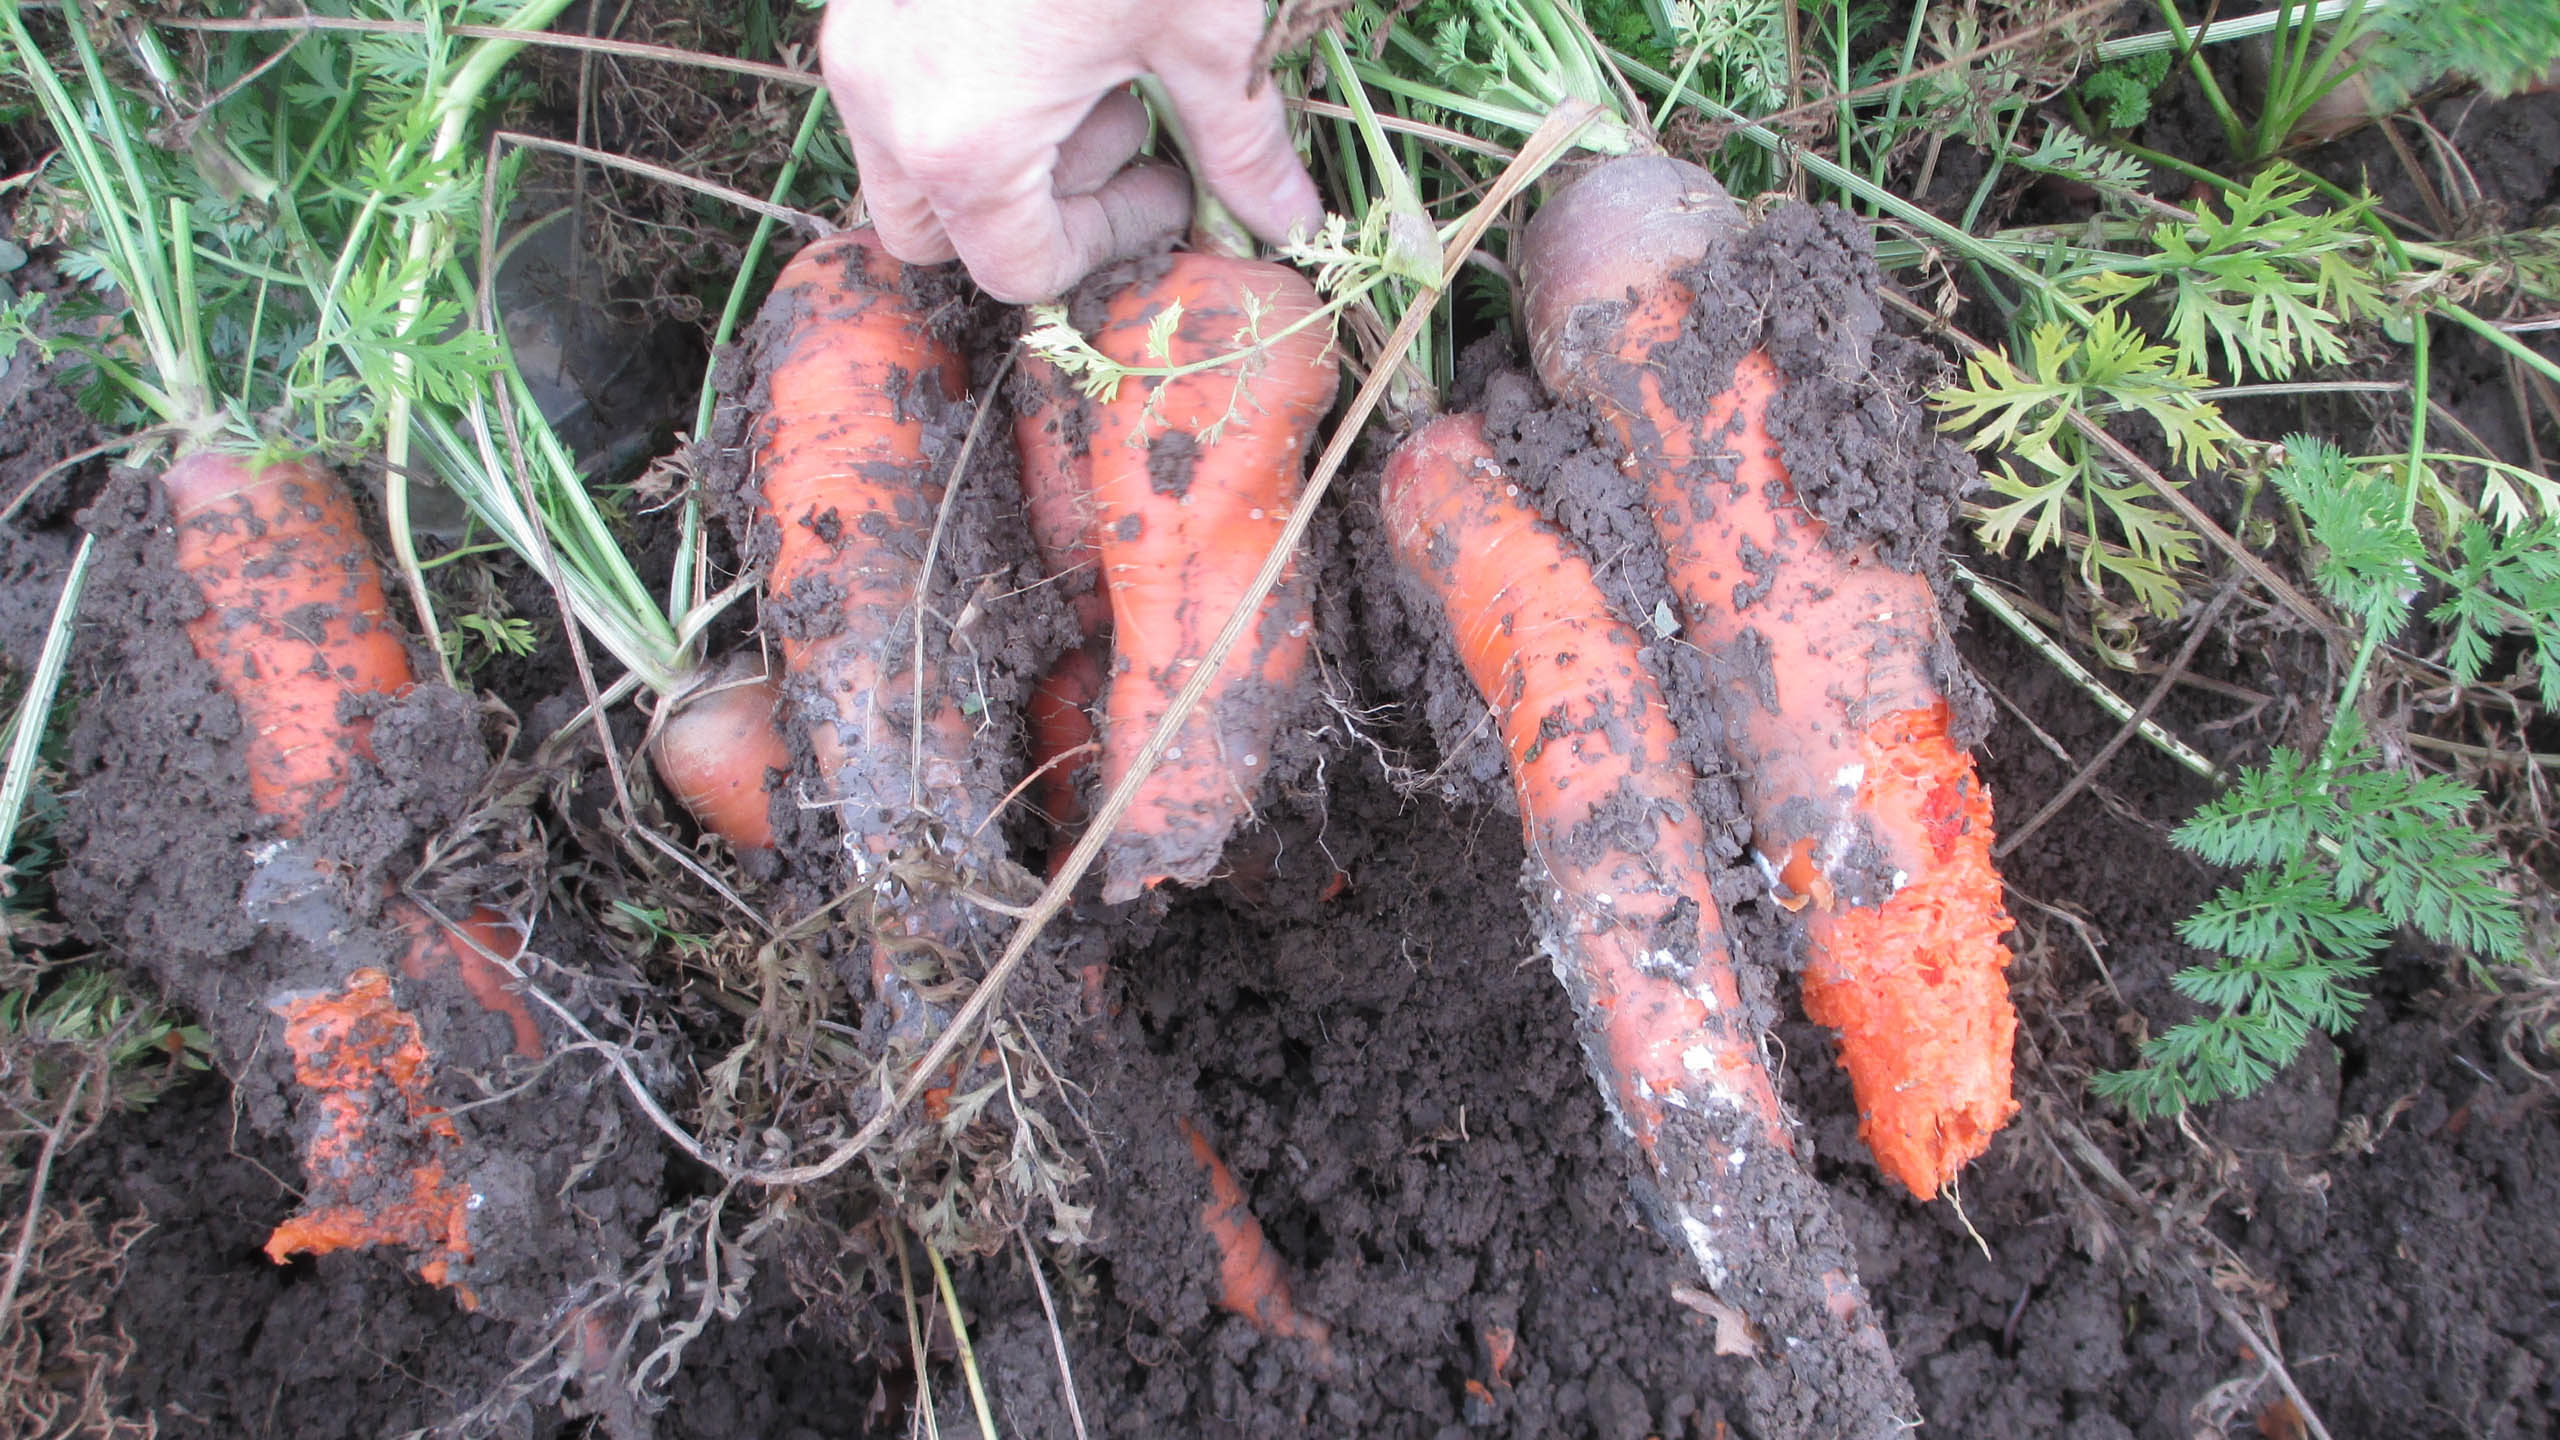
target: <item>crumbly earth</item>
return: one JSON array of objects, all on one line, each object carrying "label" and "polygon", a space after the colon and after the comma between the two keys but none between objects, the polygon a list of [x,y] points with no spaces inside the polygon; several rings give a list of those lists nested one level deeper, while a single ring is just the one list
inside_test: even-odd
[{"label": "crumbly earth", "polygon": [[[1647,1224],[1518,900],[1518,823],[1503,809],[1499,745],[1437,743],[1470,723],[1363,570],[1361,490],[1352,476],[1325,536],[1323,623],[1347,691],[1320,788],[1305,784],[1230,852],[1231,876],[1165,903],[1064,914],[1078,950],[1034,958],[1024,1004],[1074,993],[1073,965],[1108,955],[1110,1013],[1060,1036],[1095,1238],[1078,1254],[1036,1246],[1088,1427],[1111,1436],[1751,1436],[1757,1366],[1715,1353],[1715,1323],[1686,1302],[1687,1260]],[[2203,785],[2138,745],[2004,864],[2016,898],[2023,1114],[1964,1179],[1959,1209],[1890,1195],[1858,1147],[1848,1091],[1819,1028],[1778,1018],[1785,1096],[1927,1420],[1987,1440],[2292,1434],[2261,1361],[2216,1314],[2192,1259],[2207,1236],[2241,1262],[2219,1276],[2335,1435],[2549,1437],[2560,1428],[2560,1124],[2545,1050],[2504,1032],[2445,957],[2401,948],[2386,957],[2364,1022],[2248,1104],[2205,1110],[2189,1131],[2080,1108],[2086,1072],[2130,1059],[2128,1031],[2186,1014],[2167,979],[2193,959],[2174,927],[2221,878],[2167,846],[2164,829],[2206,797]],[[635,1415],[611,1376],[565,1374],[532,1328],[469,1312],[378,1255],[269,1263],[256,1247],[296,1203],[296,1150],[267,1127],[277,1082],[241,993],[319,963],[238,918],[249,826],[222,771],[223,710],[168,646],[183,604],[152,557],[147,493],[90,465],[49,483],[0,539],[0,640],[15,671],[34,653],[69,555],[75,509],[114,541],[96,573],[72,684],[83,697],[62,890],[94,947],[151,975],[216,1025],[230,1077],[190,1080],[70,1153],[52,1181],[61,1198],[148,1220],[109,1317],[139,1343],[119,1404],[171,1436],[536,1435],[905,1435],[915,1395],[895,1280],[814,1311],[788,1278],[825,1271],[876,1282],[881,1256],[819,1246],[800,1214],[759,1234],[733,1319],[713,1314],[651,1416]],[[470,1123],[536,1163],[521,1192],[558,1198],[575,1228],[528,1232],[522,1294],[566,1302],[592,1276],[626,1273],[651,1220],[716,1193],[711,1176],[672,1155],[595,1065],[562,1062],[537,1087],[470,1112]],[[2115,724],[2004,634],[1967,631],[1962,658],[2056,746],[2005,718],[1980,751],[2005,825],[2035,811],[2112,735]],[[1049,1319],[1019,1246],[955,1267],[962,1308],[1002,1435],[1070,1436]],[[1188,1117],[1214,1139],[1289,1267],[1300,1306],[1334,1327],[1333,1367],[1222,1312],[1200,1213],[1209,1191],[1177,1128]],[[414,737],[399,823],[330,833],[356,863],[406,867],[423,836],[475,801],[492,736],[450,696],[387,728]],[[2484,110],[2463,141],[2484,182],[2512,205],[2552,204],[2560,102]],[[0,496],[88,442],[22,354],[0,394]],[[598,991],[642,984],[572,907],[543,912],[560,993],[587,1014]],[[2267,633],[2200,653],[2199,673],[2235,685],[2296,685],[2288,636]],[[2161,718],[2239,760],[2275,738],[2272,719],[2209,732],[2232,702],[2181,689]],[[972,1427],[946,1328],[934,1336],[929,1393],[949,1434]],[[2493,368],[2449,341],[2439,360],[2494,441]],[[675,1087],[721,1057],[668,1032],[653,1077]],[[1734,871],[1737,943],[1764,947],[1754,876]],[[2081,1138],[2144,1198],[2127,1206],[2090,1181]],[[1795,1013],[1788,977],[1772,966],[1750,1002],[1775,1018]],[[698,1257],[666,1276],[671,1309],[700,1305]],[[2001,572],[2050,602],[2050,566]],[[558,680],[508,701],[559,711]],[[585,791],[544,821],[584,826]],[[820,864],[826,837],[810,828],[795,859]],[[2086,920],[2099,950],[2045,906]]]}]

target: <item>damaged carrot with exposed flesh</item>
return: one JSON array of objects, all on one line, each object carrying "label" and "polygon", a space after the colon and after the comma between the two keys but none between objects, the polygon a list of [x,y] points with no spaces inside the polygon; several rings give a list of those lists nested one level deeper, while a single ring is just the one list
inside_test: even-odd
[{"label": "damaged carrot with exposed flesh", "polygon": [[[1090,456],[1097,545],[1113,628],[1114,655],[1102,722],[1102,786],[1117,786],[1278,541],[1302,486],[1305,452],[1338,386],[1329,333],[1313,286],[1288,266],[1188,252],[1141,263],[1108,303],[1107,320],[1091,338],[1096,349],[1128,367],[1210,367],[1177,376],[1133,376],[1096,409]],[[1193,885],[1207,878],[1260,787],[1278,726],[1302,687],[1311,651],[1311,603],[1305,579],[1293,569],[1277,587],[1121,820],[1105,853],[1104,898],[1117,903],[1167,879]]]},{"label": "damaged carrot with exposed flesh", "polygon": [[[342,798],[360,763],[372,762],[370,706],[398,697],[415,684],[406,650],[392,628],[379,574],[347,494],[331,472],[316,463],[199,451],[174,462],[162,476],[177,537],[177,567],[197,585],[205,607],[187,626],[191,643],[241,713],[249,799],[289,841]],[[352,973],[339,994],[301,997],[283,1005],[289,1036],[318,1117],[304,1154],[311,1184],[302,1210],[277,1231],[268,1248],[275,1255],[393,1243],[418,1251],[426,1278],[449,1283],[452,1265],[469,1257],[463,1187],[446,1172],[459,1138],[427,1095],[434,1068],[415,1017],[391,1001],[388,978],[369,967]],[[539,1029],[504,965],[523,950],[523,932],[494,911],[478,910],[452,935],[407,901],[394,899],[386,914],[408,937],[401,968],[413,981],[460,984],[485,1011],[506,1021],[515,1052],[529,1059],[544,1053]]]},{"label": "damaged carrot with exposed flesh", "polygon": [[1656,349],[1678,339],[1697,295],[1681,276],[1740,226],[1736,209],[1705,170],[1663,156],[1611,161],[1542,206],[1526,229],[1521,264],[1533,354],[1540,375],[1557,394],[1592,405],[1614,430],[1648,496],[1689,640],[1703,653],[1754,830],[1754,845],[1782,904],[1803,914],[1811,949],[1802,984],[1808,1015],[1836,1029],[1861,1112],[1861,1132],[1881,1168],[1925,1200],[1950,1181],[2015,1111],[2010,1074],[2015,1018],[2007,990],[2001,881],[1991,863],[1992,809],[1970,756],[1950,739],[1948,706],[1930,670],[1941,644],[1938,606],[1927,577],[1893,569],[1869,546],[1840,548],[1797,502],[1766,415],[1783,382],[1765,352],[1753,350],[1703,408],[1668,399]]}]

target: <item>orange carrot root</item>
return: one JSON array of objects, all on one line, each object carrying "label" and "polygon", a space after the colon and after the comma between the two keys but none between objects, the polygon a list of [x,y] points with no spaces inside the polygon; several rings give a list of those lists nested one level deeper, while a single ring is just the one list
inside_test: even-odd
[{"label": "orange carrot root", "polygon": [[392,627],[380,578],[346,491],[330,471],[311,461],[284,461],[260,465],[226,454],[201,452],[172,464],[163,476],[178,537],[177,563],[204,594],[205,611],[186,627],[192,644],[240,709],[246,734],[249,799],[286,836],[298,835],[307,819],[337,802],[357,757],[371,759],[369,717],[340,722],[340,708],[351,696],[398,696],[415,683],[405,649]]},{"label": "orange carrot root", "polygon": [[1335,1363],[1330,1327],[1295,1306],[1282,1258],[1271,1247],[1238,1180],[1197,1125],[1185,1118],[1178,1121],[1196,1162],[1207,1172],[1212,1195],[1200,1214],[1202,1224],[1216,1243],[1220,1256],[1220,1305],[1270,1337],[1302,1342],[1311,1349],[1320,1370],[1331,1370]]},{"label": "orange carrot root", "polygon": [[[302,997],[280,1006],[299,1084],[318,1098],[318,1124],[303,1148],[308,1187],[302,1208],[271,1235],[265,1251],[280,1264],[296,1254],[318,1254],[372,1245],[396,1245],[419,1253],[423,1278],[448,1284],[454,1268],[471,1259],[469,1188],[446,1177],[459,1156],[460,1138],[451,1120],[431,1099],[432,1068],[417,1018],[391,1001],[389,977],[365,968],[350,975],[341,993]],[[465,1307],[477,1307],[470,1290],[455,1287]]]},{"label": "orange carrot root", "polygon": [[[929,627],[921,677],[916,668],[917,619],[926,550],[942,504],[945,477],[925,446],[930,403],[959,399],[967,381],[961,358],[913,297],[913,274],[887,254],[867,228],[806,246],[784,267],[760,322],[769,405],[756,437],[760,498],[780,537],[767,579],[766,624],[779,634],[789,699],[836,809],[857,873],[874,877],[917,835],[977,836],[993,802],[970,783],[971,721],[945,686]],[[940,1027],[940,1016],[900,974],[892,951],[913,942],[948,946],[960,940],[973,917],[956,898],[931,890],[882,908],[877,921],[894,938],[874,948],[869,974],[896,1036],[915,1044]]]},{"label": "orange carrot root", "polygon": [[[242,714],[249,799],[284,838],[300,837],[313,817],[340,801],[359,761],[372,761],[370,717],[339,718],[350,702],[399,696],[415,684],[405,649],[390,625],[380,577],[345,491],[329,471],[309,461],[255,464],[234,455],[201,452],[173,464],[163,476],[178,535],[178,566],[199,586],[206,608],[188,627],[190,640]],[[424,1279],[453,1286],[466,1306],[477,1302],[454,1276],[470,1256],[468,1191],[449,1176],[458,1165],[460,1135],[430,1095],[435,1066],[416,1017],[392,1001],[388,976],[368,967],[349,974],[340,993],[298,998],[280,1007],[309,1126],[304,1158],[310,1185],[302,1209],[277,1229],[266,1248],[274,1258],[383,1243],[415,1251]],[[401,967],[411,979],[455,985],[508,1025],[514,1051],[527,1059],[543,1055],[541,1031],[506,969],[396,898],[387,918],[409,936]],[[492,954],[511,960],[524,948],[522,930],[484,908],[465,919],[463,933]]]},{"label": "orange carrot root", "polygon": [[1026,708],[1032,764],[1037,773],[1031,791],[1035,805],[1052,826],[1050,873],[1055,874],[1082,828],[1087,815],[1080,780],[1091,764],[1087,755],[1097,734],[1091,709],[1104,691],[1106,665],[1096,647],[1085,646],[1064,653],[1036,688]]},{"label": "orange carrot root", "polygon": [[1706,172],[1660,157],[1605,166],[1540,209],[1524,242],[1536,360],[1551,389],[1590,404],[1609,422],[1647,492],[1688,637],[1701,651],[1776,900],[1803,915],[1813,952],[1805,977],[1808,1011],[1839,1030],[1867,1138],[1881,1167],[1925,1200],[1982,1150],[2010,1114],[2011,1010],[2000,886],[1989,862],[1991,811],[1970,759],[1945,739],[1945,704],[1928,669],[1940,643],[1938,606],[1927,578],[1891,569],[1869,545],[1843,551],[1799,504],[1767,418],[1781,379],[1765,352],[1746,354],[1727,389],[1694,414],[1669,401],[1656,349],[1679,338],[1697,294],[1675,274],[1708,254],[1740,220]]},{"label": "orange carrot root", "polygon": [[780,727],[781,691],[753,655],[733,657],[691,694],[672,698],[650,747],[653,766],[670,793],[706,829],[740,850],[770,850],[777,843],[771,820],[772,776],[789,774],[793,763]]},{"label": "orange carrot root", "polygon": [[1110,596],[1100,581],[1100,560],[1094,537],[1095,503],[1091,490],[1092,405],[1056,365],[1028,354],[1017,361],[1018,395],[1015,435],[1026,518],[1046,576],[1064,586],[1084,637],[1090,642],[1108,631],[1110,622]]},{"label": "orange carrot root", "polygon": [[[1783,1154],[1792,1144],[1744,1010],[1713,891],[1693,772],[1676,757],[1672,716],[1634,633],[1612,616],[1584,557],[1530,507],[1493,459],[1475,416],[1448,416],[1417,431],[1391,458],[1380,494],[1385,525],[1402,563],[1443,605],[1469,676],[1491,705],[1511,756],[1537,907],[1544,915],[1557,972],[1586,1021],[1594,1067],[1616,1112],[1657,1167],[1672,1163],[1658,1151],[1669,1109],[1692,1111],[1740,1127]],[[1710,1203],[1685,1217],[1710,1269],[1726,1228]]]},{"label": "orange carrot root", "polygon": [[[1280,535],[1300,491],[1304,453],[1337,385],[1327,328],[1312,323],[1280,339],[1280,331],[1317,313],[1319,300],[1307,280],[1284,266],[1180,253],[1113,297],[1095,348],[1132,367],[1183,366],[1234,353],[1251,333],[1276,338],[1242,361],[1178,378],[1134,377],[1097,410],[1091,457],[1097,542],[1114,630],[1115,657],[1104,711],[1102,785],[1116,786],[1215,638]],[[1105,899],[1117,903],[1167,879],[1195,885],[1208,877],[1267,774],[1275,731],[1300,688],[1311,650],[1311,607],[1304,579],[1292,571],[1274,592],[1127,811],[1105,854]],[[1157,350],[1156,322],[1178,303],[1180,318]]]}]

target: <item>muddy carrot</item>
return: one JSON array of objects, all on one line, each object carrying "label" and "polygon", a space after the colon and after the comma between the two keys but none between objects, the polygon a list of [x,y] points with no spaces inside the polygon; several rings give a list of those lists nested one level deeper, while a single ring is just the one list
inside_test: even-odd
[{"label": "muddy carrot", "polygon": [[1812,951],[1803,977],[1807,1014],[1837,1029],[1861,1113],[1861,1132],[1881,1168],[1925,1199],[1951,1180],[2015,1111],[2009,1080],[2015,1021],[2005,982],[2007,919],[1991,857],[1991,805],[1970,758],[1948,735],[1948,707],[1929,670],[1941,646],[1939,611],[1927,578],[1889,567],[1871,546],[1840,547],[1798,503],[1765,417],[1782,381],[1765,352],[1748,353],[1725,388],[1700,407],[1671,399],[1656,349],[1678,339],[1696,294],[1680,275],[1739,226],[1733,204],[1702,169],[1656,155],[1603,165],[1541,208],[1525,233],[1522,266],[1535,363],[1552,390],[1593,406],[1614,429],[1648,495],[1689,639],[1703,654],[1755,830],[1754,844],[1781,904],[1802,913]]},{"label": "muddy carrot", "polygon": [[[341,799],[359,761],[371,761],[371,718],[357,707],[398,697],[415,683],[405,649],[390,625],[380,577],[347,495],[330,472],[315,463],[200,451],[173,464],[162,476],[177,535],[177,563],[203,596],[204,609],[188,626],[190,642],[242,714],[249,800],[289,840]],[[459,1134],[428,1097],[435,1066],[416,1017],[392,1001],[388,976],[369,967],[352,973],[337,992],[293,998],[281,1006],[306,1102],[305,1207],[276,1231],[267,1248],[273,1256],[388,1243],[415,1250],[430,1281],[452,1283],[453,1266],[469,1259],[467,1188],[448,1170],[458,1153]],[[507,960],[522,952],[523,932],[493,911],[478,910],[453,937],[408,902],[394,899],[386,914],[408,937],[401,969],[411,980],[460,984],[484,1010],[506,1021],[516,1052],[530,1059],[543,1054],[540,1031],[506,969],[473,946]]]},{"label": "muddy carrot", "polygon": [[1220,1305],[1270,1337],[1299,1341],[1308,1346],[1320,1371],[1333,1369],[1335,1361],[1330,1327],[1301,1310],[1294,1302],[1285,1265],[1252,1212],[1242,1185],[1197,1125],[1185,1117],[1178,1122],[1196,1162],[1205,1169],[1212,1193],[1201,1213],[1201,1222],[1217,1246],[1220,1260]]},{"label": "muddy carrot", "polygon": [[1095,507],[1091,489],[1092,405],[1057,366],[1035,355],[1025,355],[1017,361],[1015,438],[1026,517],[1046,578],[1064,587],[1085,639],[1094,640],[1109,630],[1109,594],[1100,582],[1100,560],[1094,537]]},{"label": "muddy carrot", "polygon": [[[946,479],[928,446],[927,419],[936,406],[962,396],[967,376],[959,354],[915,295],[915,275],[888,255],[868,229],[812,243],[786,264],[759,320],[768,406],[754,437],[762,508],[779,533],[766,583],[765,624],[779,635],[788,704],[807,735],[819,780],[836,811],[857,873],[874,877],[903,850],[979,834],[994,800],[971,776],[972,723],[950,692],[929,648],[919,686],[916,637],[925,558],[941,508]],[[898,952],[951,945],[972,921],[957,898],[935,890],[877,911],[882,936],[870,959],[871,983],[890,1010],[893,1032],[911,1041],[938,1027],[938,1016],[900,975]]]},{"label": "muddy carrot", "polygon": [[1684,1206],[1683,1227],[1713,1276],[1721,1274],[1731,1232],[1751,1218],[1722,1210],[1723,1155],[1791,1150],[1791,1142],[1742,1002],[1711,879],[1694,773],[1678,757],[1674,720],[1633,631],[1612,616],[1586,561],[1567,538],[1543,521],[1493,459],[1475,416],[1446,416],[1422,428],[1395,451],[1382,483],[1381,512],[1399,560],[1444,609],[1462,665],[1491,706],[1508,751],[1533,873],[1530,884],[1555,969],[1586,1023],[1586,1047],[1606,1098],[1657,1168],[1679,1170],[1664,1132],[1674,1111],[1695,1115],[1717,1139],[1701,1203]]},{"label": "muddy carrot", "polygon": [[[1203,254],[1178,254],[1147,264],[1109,299],[1107,321],[1092,339],[1097,349],[1128,366],[1202,365],[1261,341],[1239,359],[1183,376],[1130,378],[1096,412],[1091,454],[1097,544],[1114,630],[1114,657],[1103,717],[1102,785],[1115,786],[1210,646],[1280,534],[1301,487],[1304,453],[1337,388],[1328,327],[1319,322],[1281,333],[1318,312],[1318,297],[1305,279],[1284,266]],[[1123,818],[1105,855],[1105,899],[1123,901],[1166,879],[1194,885],[1207,877],[1261,785],[1279,723],[1302,685],[1311,645],[1311,605],[1303,578],[1293,572],[1275,591]]]}]

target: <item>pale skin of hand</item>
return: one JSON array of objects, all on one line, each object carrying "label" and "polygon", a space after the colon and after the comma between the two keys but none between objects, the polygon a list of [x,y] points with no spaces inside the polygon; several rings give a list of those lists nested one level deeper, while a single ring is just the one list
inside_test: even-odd
[{"label": "pale skin of hand", "polygon": [[1132,160],[1148,131],[1144,106],[1126,87],[1144,73],[1161,79],[1186,132],[1189,156],[1209,188],[1254,234],[1274,243],[1322,223],[1322,203],[1290,144],[1276,87],[1253,84],[1252,57],[1265,23],[1262,0],[830,0],[818,44],[822,69],[851,141],[871,219],[890,254],[915,265],[959,259],[988,294],[1015,304],[1051,299],[1103,263],[1144,250],[1183,228],[1191,209],[1190,181],[1170,165]]}]

